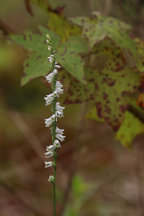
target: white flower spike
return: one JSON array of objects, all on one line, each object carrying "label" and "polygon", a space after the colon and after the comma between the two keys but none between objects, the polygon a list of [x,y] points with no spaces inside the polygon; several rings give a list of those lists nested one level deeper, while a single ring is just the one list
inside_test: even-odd
[{"label": "white flower spike", "polygon": [[63,91],[63,86],[61,82],[57,80],[58,71],[61,67],[55,60],[55,55],[56,51],[53,47],[50,36],[48,34],[46,35],[47,39],[46,41],[48,45],[48,50],[50,54],[48,57],[48,60],[50,64],[51,68],[51,72],[45,77],[47,82],[50,84],[51,84],[52,92],[44,97],[46,103],[46,107],[47,105],[51,105],[52,115],[48,118],[45,119],[45,125],[46,127],[50,127],[52,136],[52,145],[47,146],[46,148],[45,157],[48,158],[53,157],[54,159],[54,161],[48,161],[50,162],[45,161],[45,166],[46,168],[51,167],[53,167],[54,171],[54,176],[50,175],[48,181],[52,183],[54,183],[53,184],[55,188],[56,170],[56,165],[57,151],[61,146],[60,142],[63,142],[65,138],[64,133],[64,129],[61,129],[57,127],[57,118],[60,118],[64,116],[63,112],[65,108],[64,106],[63,108],[57,100],[62,93],[63,95],[64,89]]}]

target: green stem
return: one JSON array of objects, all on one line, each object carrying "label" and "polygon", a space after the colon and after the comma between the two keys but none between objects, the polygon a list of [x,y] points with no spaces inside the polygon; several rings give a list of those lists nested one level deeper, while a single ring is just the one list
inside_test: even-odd
[{"label": "green stem", "polygon": [[[56,214],[56,167],[55,165],[54,172],[54,178],[53,191],[53,215],[55,216]],[[55,151],[54,154],[55,155],[54,158],[54,162],[56,165],[56,156],[57,158],[56,153]]]}]

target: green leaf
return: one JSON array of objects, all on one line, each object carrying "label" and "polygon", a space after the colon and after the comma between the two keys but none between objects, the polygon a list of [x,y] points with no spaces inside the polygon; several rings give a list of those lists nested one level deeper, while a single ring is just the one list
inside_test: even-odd
[{"label": "green leaf", "polygon": [[[41,36],[41,37],[37,34],[35,34],[31,32],[26,32],[22,35],[16,35],[12,34],[11,33],[10,38],[19,45],[23,46],[25,48],[30,51],[35,51],[41,53],[41,49],[42,50],[47,50],[46,41],[46,36],[45,38]],[[46,46],[46,49],[45,48]]]},{"label": "green leaf", "polygon": [[49,72],[50,68],[50,64],[49,64],[47,59],[44,55],[38,54],[40,55],[36,54],[33,54],[32,56],[27,59],[26,60],[24,63],[24,71],[22,75],[21,83],[22,87],[24,85],[33,79],[38,77],[40,76],[44,76]]},{"label": "green leaf", "polygon": [[104,21],[108,23],[106,24],[113,24],[113,26],[117,27],[118,25],[121,29],[126,30],[132,29],[131,28],[131,26],[130,25],[123,22],[112,17],[105,17],[101,15],[99,15],[95,18],[91,19],[87,17],[81,17],[69,18],[69,20],[70,20],[74,23],[80,26],[84,26],[86,22],[87,23],[93,21],[91,22],[95,22],[95,20],[99,20],[97,21],[102,23]]},{"label": "green leaf", "polygon": [[22,35],[11,35],[10,37],[13,41],[27,49],[27,50],[32,51],[29,55],[24,64],[24,70],[22,75],[21,84],[22,85],[24,85],[31,80],[40,76],[44,76],[48,73],[50,69],[50,65],[47,59],[48,55],[49,57],[49,52],[47,48],[46,38],[46,34],[50,34],[50,37],[51,35],[53,41],[55,41],[55,45],[58,46],[59,42],[59,38],[52,32],[41,26],[42,27],[39,27],[42,34],[41,35],[30,33],[32,32],[26,32]]},{"label": "green leaf", "polygon": [[84,76],[84,62],[81,57],[78,53],[85,52],[87,51],[87,48],[86,41],[78,36],[74,36],[70,38],[70,40],[62,44],[60,44],[59,37],[53,32],[41,26],[39,26],[40,31],[41,35],[30,33],[32,32],[25,32],[24,35],[11,35],[10,37],[13,41],[27,49],[32,52],[28,57],[24,64],[24,70],[21,82],[22,85],[24,85],[31,80],[40,76],[44,76],[48,73],[50,69],[50,65],[47,59],[47,58],[50,54],[47,48],[46,38],[46,34],[50,34],[53,43],[57,51],[56,56],[56,61],[61,64],[62,67],[69,73],[79,80],[82,80]]},{"label": "green leaf", "polygon": [[49,34],[51,38],[51,40],[53,44],[55,47],[56,48],[59,46],[60,42],[59,38],[53,31],[49,30],[46,28],[42,26],[39,26],[39,29],[42,34],[43,38],[44,36],[45,38],[46,34]]},{"label": "green leaf", "polygon": [[61,16],[54,13],[49,13],[49,20],[48,25],[49,29],[50,29],[56,33],[61,39],[62,42],[64,42],[69,39],[70,36],[75,35],[80,35],[81,31],[81,30],[78,26],[74,25],[69,21],[65,18]]},{"label": "green leaf", "polygon": [[[127,96],[136,90],[139,84],[140,80],[140,75],[132,68],[127,64],[122,51],[120,48],[116,47],[109,42],[104,42],[98,46],[94,55],[91,63],[96,62],[97,69],[93,68],[92,67],[86,70],[85,75],[85,79],[87,84],[83,85],[72,78],[69,84],[68,94],[65,99],[65,103],[79,103],[84,101],[88,101],[92,100],[96,107],[97,111],[98,117],[105,120],[108,124],[112,126],[114,130],[117,130],[122,122],[124,113],[127,108],[128,102]],[[100,62],[100,65],[97,63]]]},{"label": "green leaf", "polygon": [[136,44],[128,35],[124,30],[129,30],[130,28],[130,26],[114,18],[110,17],[108,17],[98,16],[97,18],[93,19],[82,17],[71,18],[71,19],[73,22],[74,23],[81,26],[83,30],[83,36],[87,38],[89,43],[90,48],[91,48],[97,43],[103,40],[108,37],[109,38],[113,40],[116,44],[122,48],[128,49],[136,58],[136,52],[137,54],[136,48]]},{"label": "green leaf", "polygon": [[34,3],[36,5],[41,8],[44,12],[48,13],[49,11],[50,8],[51,10],[51,5],[49,4],[47,0],[30,0],[30,2]]},{"label": "green leaf", "polygon": [[87,51],[87,48],[85,40],[81,39],[78,37],[71,37],[70,40],[62,44],[57,50],[56,59],[65,69],[68,72],[73,76],[79,80],[82,80],[84,76],[84,62],[78,53]]},{"label": "green leaf", "polygon": [[139,82],[139,75],[130,69],[126,67],[124,69],[114,73],[113,70],[113,62],[109,61],[106,67],[100,72],[96,71],[97,77],[96,83],[97,85],[97,95],[95,99],[96,103],[97,110],[99,115],[99,117],[103,118],[108,124],[112,125],[113,129],[116,130],[118,129],[123,118],[124,113],[127,108],[127,103],[126,96],[130,93],[134,91],[136,86],[138,86]]},{"label": "green leaf", "polygon": [[116,135],[116,139],[120,140],[123,146],[127,147],[125,148],[130,148],[132,143],[132,142],[136,136],[143,132],[144,132],[144,124],[137,118],[131,113],[127,111],[126,110],[124,117],[124,119],[121,126],[117,132]]},{"label": "green leaf", "polygon": [[99,122],[104,122],[104,120],[100,118],[99,118],[96,107],[93,108],[88,112],[86,116],[87,118],[95,120]]},{"label": "green leaf", "polygon": [[137,45],[137,49],[139,54],[139,58],[136,59],[136,66],[140,72],[144,73],[144,41],[143,41],[140,39],[136,38],[135,41]]}]

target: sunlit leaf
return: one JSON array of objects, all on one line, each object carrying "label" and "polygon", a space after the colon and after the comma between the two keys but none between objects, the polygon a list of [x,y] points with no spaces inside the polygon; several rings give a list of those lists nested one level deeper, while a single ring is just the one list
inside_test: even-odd
[{"label": "sunlit leaf", "polygon": [[[40,76],[44,76],[45,75],[49,72],[50,66],[49,61],[48,63],[47,57],[49,54],[48,50],[47,49],[46,38],[46,34],[40,35],[34,34],[30,32],[27,32],[22,35],[11,35],[10,37],[13,41],[27,49],[27,50],[32,51],[32,52],[27,60],[25,61],[24,66],[24,70],[22,75],[21,84],[24,85],[31,80]],[[48,30],[47,33],[49,33]],[[43,30],[44,32],[44,27]]]},{"label": "sunlit leaf", "polygon": [[70,36],[75,35],[80,35],[81,31],[81,29],[77,26],[73,24],[65,18],[54,13],[49,13],[49,20],[48,25],[49,29],[50,29],[56,33],[61,39],[62,43],[63,42],[69,39]]},{"label": "sunlit leaf", "polygon": [[84,40],[79,38],[80,37],[71,37],[70,40],[61,45],[57,50],[56,58],[57,60],[65,69],[67,71],[72,75],[78,79],[78,80],[82,80],[84,76],[84,62],[78,53],[87,51],[87,47],[85,42]]},{"label": "sunlit leaf", "polygon": [[125,113],[123,122],[121,126],[117,132],[116,135],[116,139],[120,140],[122,144],[123,145],[128,148],[130,148],[132,143],[132,142],[137,135],[143,132],[144,132],[144,124],[137,118],[131,113],[127,111]]},{"label": "sunlit leaf", "polygon": [[110,17],[97,16],[99,17],[91,19],[89,18],[81,17],[71,18],[71,19],[73,22],[74,23],[81,26],[83,30],[83,36],[87,38],[89,43],[89,45],[91,48],[97,43],[103,40],[108,37],[109,38],[111,39],[118,45],[122,48],[128,49],[136,58],[136,52],[137,54],[136,48],[136,44],[129,36],[126,32],[125,30],[131,29],[130,28],[130,26],[114,18]]},{"label": "sunlit leaf", "polygon": [[88,112],[86,116],[87,118],[95,120],[99,122],[104,122],[104,120],[100,118],[99,117],[95,106],[94,108],[93,108]]},{"label": "sunlit leaf", "polygon": [[[114,130],[118,129],[123,119],[123,116],[128,104],[127,95],[135,91],[139,85],[140,79],[140,75],[127,64],[122,52],[122,50],[117,47],[113,47],[109,45],[109,48],[104,42],[103,46],[100,44],[94,57],[94,61],[96,61],[97,69],[89,68],[85,73],[85,79],[87,83],[83,85],[74,79],[70,81],[68,92],[69,93],[65,100],[66,103],[79,103],[84,101],[88,101],[92,100],[96,107],[98,116],[103,119],[112,126]],[[98,62],[103,62],[103,64],[98,66]],[[100,53],[105,53],[106,58]]]},{"label": "sunlit leaf", "polygon": [[57,51],[56,56],[56,61],[61,64],[62,67],[69,73],[79,80],[83,79],[84,75],[84,62],[81,57],[78,53],[84,52],[87,51],[86,41],[78,36],[72,37],[66,42],[62,44],[59,44],[59,37],[53,32],[41,26],[39,26],[39,27],[41,34],[34,34],[30,32],[26,32],[22,35],[11,35],[10,37],[13,41],[22,46],[28,50],[32,52],[28,57],[24,64],[24,71],[22,77],[21,84],[23,85],[35,78],[46,75],[49,71],[50,67],[50,63],[48,62],[47,58],[50,54],[47,48],[46,38],[46,34],[50,35],[52,39],[52,41]]}]

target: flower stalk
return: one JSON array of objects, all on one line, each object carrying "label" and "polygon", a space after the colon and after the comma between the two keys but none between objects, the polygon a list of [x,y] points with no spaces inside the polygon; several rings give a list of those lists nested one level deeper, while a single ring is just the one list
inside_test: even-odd
[{"label": "flower stalk", "polygon": [[60,142],[63,142],[65,138],[66,137],[62,134],[64,133],[64,129],[59,129],[57,126],[57,119],[63,117],[63,111],[65,107],[62,107],[59,102],[56,101],[63,92],[63,85],[57,79],[58,69],[62,68],[61,67],[55,60],[55,51],[49,35],[45,35],[47,36],[47,40],[46,41],[48,45],[48,50],[50,54],[48,58],[48,60],[51,65],[51,69],[49,74],[45,77],[47,81],[47,82],[51,84],[52,93],[43,98],[46,100],[46,106],[51,104],[51,108],[52,116],[46,119],[45,120],[45,125],[46,127],[50,127],[51,131],[52,139],[52,145],[46,147],[46,151],[45,156],[47,158],[53,157],[53,161],[45,161],[45,168],[52,167],[53,167],[54,171],[54,175],[49,176],[49,177],[48,181],[52,183],[53,185],[53,215],[55,216],[56,212],[56,167],[57,155],[57,151],[61,146]]}]

